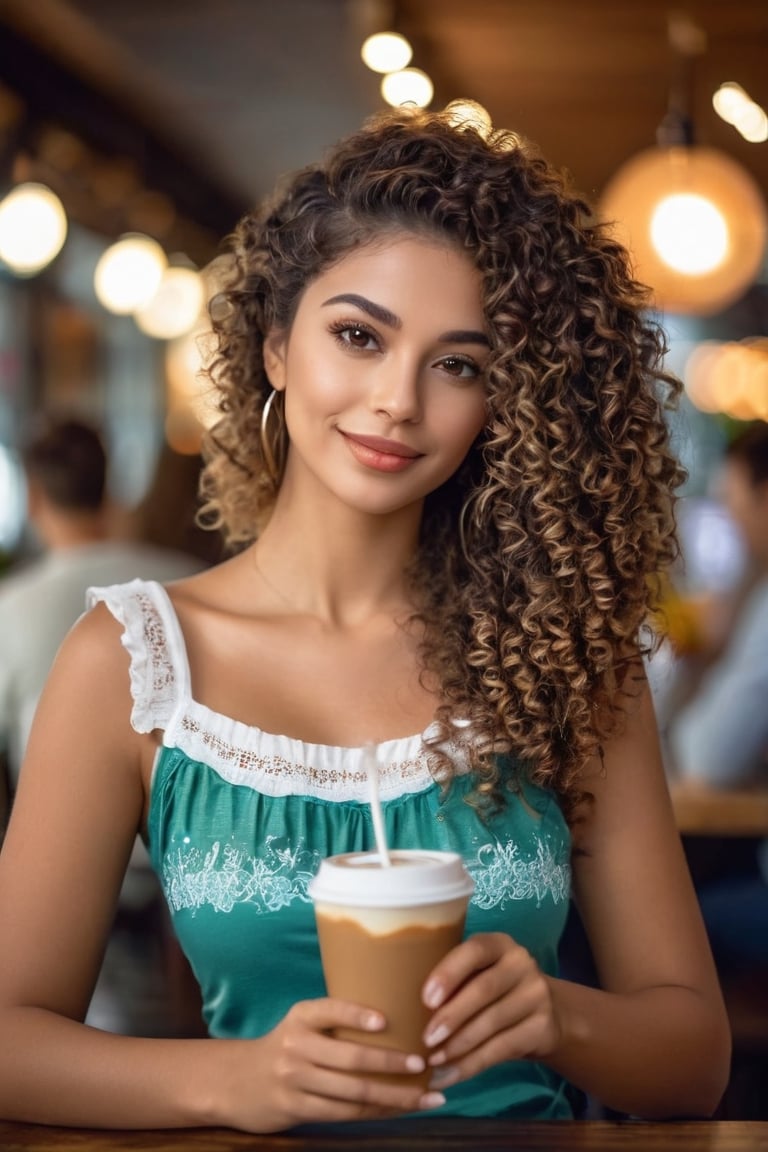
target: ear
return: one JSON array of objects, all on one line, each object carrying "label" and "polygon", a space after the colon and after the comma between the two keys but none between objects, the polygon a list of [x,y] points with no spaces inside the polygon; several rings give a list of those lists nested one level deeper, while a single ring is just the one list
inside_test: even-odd
[{"label": "ear", "polygon": [[276,391],[284,391],[286,384],[287,333],[284,329],[272,328],[265,339],[263,347],[263,359],[265,372],[270,383]]}]

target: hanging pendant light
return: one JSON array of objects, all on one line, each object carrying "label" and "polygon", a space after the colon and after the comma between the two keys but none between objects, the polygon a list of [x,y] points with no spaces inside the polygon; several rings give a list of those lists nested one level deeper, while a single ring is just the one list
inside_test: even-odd
[{"label": "hanging pendant light", "polygon": [[670,45],[677,70],[676,82],[672,85],[668,111],[657,132],[657,144],[632,157],[609,181],[599,202],[599,214],[630,253],[636,278],[650,287],[656,308],[664,312],[699,315],[716,314],[737,301],[757,278],[763,262],[768,234],[768,213],[762,193],[750,174],[731,157],[717,149],[696,144],[690,115],[693,57],[705,50],[705,36],[691,22],[670,20],[669,31]]},{"label": "hanging pendant light", "polygon": [[611,224],[614,235],[630,250],[636,277],[651,288],[656,306],[665,312],[702,315],[719,312],[738,300],[755,280],[763,263],[768,225],[765,202],[752,177],[735,161],[716,149],[699,146],[653,147],[632,158],[610,181],[600,201],[601,216]]},{"label": "hanging pendant light", "polygon": [[67,236],[67,217],[61,201],[49,187],[38,183],[30,182],[17,185],[0,203],[0,259],[18,276],[33,276],[47,266],[61,250]]},{"label": "hanging pendant light", "polygon": [[127,315],[147,304],[159,287],[167,262],[165,253],[160,245],[148,236],[137,234],[127,234],[110,246],[102,255],[97,264],[94,277],[94,286],[97,297],[104,307],[115,314]]}]

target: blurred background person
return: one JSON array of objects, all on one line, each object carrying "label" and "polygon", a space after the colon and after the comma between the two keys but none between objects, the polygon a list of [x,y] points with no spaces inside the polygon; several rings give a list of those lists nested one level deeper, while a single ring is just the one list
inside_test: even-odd
[{"label": "blurred background person", "polygon": [[[201,558],[137,539],[115,539],[107,490],[108,458],[99,431],[78,419],[49,418],[22,446],[22,458],[27,488],[27,517],[40,549],[34,559],[19,562],[0,581],[0,745],[6,758],[9,792],[13,794],[37,700],[60,643],[84,609],[86,588],[139,577],[167,581],[188,575],[204,566]],[[177,534],[181,517],[168,509],[169,533]]]},{"label": "blurred background person", "polygon": [[[672,774],[682,783],[720,788],[768,785],[768,423],[756,422],[737,435],[725,450],[721,481],[722,501],[742,536],[748,560],[744,578],[729,600],[716,607],[709,630],[711,644],[699,657],[699,673],[688,692],[688,698],[671,721],[668,732]],[[763,844],[739,861],[736,872],[700,886],[699,895],[715,956],[723,972],[735,967],[768,965],[768,845]]]}]

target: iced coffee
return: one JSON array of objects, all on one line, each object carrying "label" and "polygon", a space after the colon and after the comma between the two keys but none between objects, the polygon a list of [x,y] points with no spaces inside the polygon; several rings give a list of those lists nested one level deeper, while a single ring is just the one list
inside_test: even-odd
[{"label": "iced coffee", "polygon": [[[324,975],[329,995],[379,1010],[386,1019],[386,1028],[377,1034],[338,1030],[338,1036],[427,1056],[422,1037],[431,1013],[421,1002],[422,989],[432,969],[462,939],[467,905],[474,886],[458,854],[414,850],[390,852],[391,866],[383,867],[376,852],[342,855],[324,860],[309,890],[314,903]],[[408,1078],[427,1085],[431,1071]]]}]

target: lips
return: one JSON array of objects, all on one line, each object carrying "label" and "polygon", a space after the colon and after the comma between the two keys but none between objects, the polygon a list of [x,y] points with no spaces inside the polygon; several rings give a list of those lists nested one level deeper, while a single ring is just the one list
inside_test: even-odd
[{"label": "lips", "polygon": [[375,436],[365,436],[341,431],[342,435],[347,439],[375,453],[400,457],[404,459],[415,459],[423,454],[397,441]]},{"label": "lips", "polygon": [[367,436],[348,433],[338,429],[352,455],[359,465],[376,472],[389,474],[402,472],[409,469],[423,454],[408,446],[397,441],[375,436]]}]

